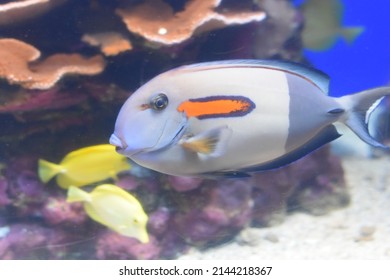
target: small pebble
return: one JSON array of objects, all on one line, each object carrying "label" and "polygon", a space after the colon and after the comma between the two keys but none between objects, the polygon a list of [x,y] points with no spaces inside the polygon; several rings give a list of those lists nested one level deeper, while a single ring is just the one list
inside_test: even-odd
[{"label": "small pebble", "polygon": [[0,238],[3,238],[7,236],[10,231],[10,228],[7,226],[3,226],[5,227],[0,227]]},{"label": "small pebble", "polygon": [[355,242],[370,241],[371,241],[375,238],[373,236],[376,230],[377,229],[373,226],[362,226],[359,231],[359,236],[355,238]]},{"label": "small pebble", "polygon": [[237,237],[237,242],[242,245],[253,246],[255,246],[259,244],[260,240],[260,238],[256,230],[249,228],[245,228],[247,229],[242,230],[240,234]]},{"label": "small pebble", "polygon": [[279,238],[276,234],[272,233],[267,233],[264,237],[264,239],[273,243],[275,243],[279,242]]}]

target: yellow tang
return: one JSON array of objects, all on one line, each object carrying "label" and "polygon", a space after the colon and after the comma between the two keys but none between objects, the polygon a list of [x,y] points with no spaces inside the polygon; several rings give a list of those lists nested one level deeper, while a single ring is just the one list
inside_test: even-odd
[{"label": "yellow tang", "polygon": [[149,242],[149,237],[146,228],[148,217],[145,213],[139,201],[133,196],[116,185],[108,184],[104,184],[97,187],[90,193],[84,191],[79,188],[73,187],[69,187],[67,202],[84,202],[84,208],[87,214],[94,220],[102,224],[124,236],[133,237],[144,243]]},{"label": "yellow tang", "polygon": [[130,165],[125,157],[115,152],[115,147],[108,144],[101,145],[91,146],[76,150],[70,153],[58,164],[52,163],[42,159],[39,160],[38,165],[38,174],[41,180],[45,183],[55,176],[57,176],[57,182],[60,187],[64,188],[68,188],[71,186],[79,187],[97,182],[110,178],[115,178],[117,173],[130,169]]}]

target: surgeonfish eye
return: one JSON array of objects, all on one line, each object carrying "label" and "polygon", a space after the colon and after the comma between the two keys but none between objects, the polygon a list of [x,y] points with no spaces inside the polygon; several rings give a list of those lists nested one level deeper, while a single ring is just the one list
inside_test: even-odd
[{"label": "surgeonfish eye", "polygon": [[160,111],[166,108],[168,104],[168,98],[165,94],[161,93],[158,94],[152,98],[150,102],[150,106],[153,110]]}]

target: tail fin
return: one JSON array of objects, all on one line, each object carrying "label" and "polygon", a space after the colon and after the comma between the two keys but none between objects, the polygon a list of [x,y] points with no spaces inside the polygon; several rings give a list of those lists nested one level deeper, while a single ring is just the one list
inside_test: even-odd
[{"label": "tail fin", "polygon": [[38,175],[41,181],[45,183],[49,182],[48,181],[59,173],[65,171],[66,169],[61,166],[47,161],[42,159],[39,159],[38,164]]},{"label": "tail fin", "polygon": [[364,27],[350,27],[348,28],[343,28],[340,30],[340,34],[347,43],[352,44],[360,34],[364,31]]},{"label": "tail fin", "polygon": [[80,189],[80,188],[72,186],[70,186],[68,190],[67,197],[67,202],[71,203],[74,202],[91,202],[92,200],[91,195],[83,190]]},{"label": "tail fin", "polygon": [[390,147],[388,147],[379,142],[371,136],[368,130],[368,123],[370,115],[376,108],[383,97],[390,95],[390,87],[380,87],[345,96],[338,98],[338,100],[345,110],[346,111],[345,118],[341,121],[347,125],[355,134],[365,142],[372,146],[381,148],[390,149]]}]

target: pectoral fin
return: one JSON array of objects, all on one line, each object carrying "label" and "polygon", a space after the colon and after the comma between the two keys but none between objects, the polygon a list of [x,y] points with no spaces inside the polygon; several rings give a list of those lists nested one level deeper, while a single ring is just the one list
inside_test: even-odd
[{"label": "pectoral fin", "polygon": [[190,151],[195,152],[201,155],[206,155],[212,157],[217,157],[221,155],[225,152],[228,141],[232,133],[231,129],[225,126],[209,130],[208,130],[192,137],[185,139],[183,139],[179,142],[182,147]]}]

